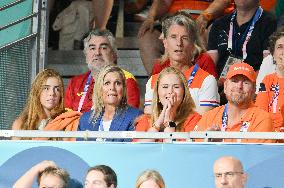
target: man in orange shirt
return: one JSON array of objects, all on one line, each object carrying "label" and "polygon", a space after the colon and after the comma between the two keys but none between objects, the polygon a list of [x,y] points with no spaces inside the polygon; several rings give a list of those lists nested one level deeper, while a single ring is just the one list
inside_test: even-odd
[{"label": "man in orange shirt", "polygon": [[[230,68],[227,74],[226,79],[224,83],[224,92],[226,95],[228,102],[227,104],[216,108],[207,112],[202,118],[197,125],[196,128],[197,131],[217,131],[240,132],[273,132],[272,120],[269,114],[263,110],[255,106],[253,101],[255,89],[256,74],[252,67],[245,63],[234,63]],[[261,142],[259,143],[268,142],[273,142],[272,140],[254,139],[247,139],[239,140],[231,139],[227,139],[223,141],[230,142]]]}]

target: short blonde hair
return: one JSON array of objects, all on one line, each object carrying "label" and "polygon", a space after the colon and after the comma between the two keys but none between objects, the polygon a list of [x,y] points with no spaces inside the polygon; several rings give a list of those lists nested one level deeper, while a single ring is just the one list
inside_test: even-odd
[{"label": "short blonde hair", "polygon": [[189,114],[194,113],[195,105],[188,88],[187,81],[184,75],[177,69],[173,67],[168,67],[161,71],[159,74],[154,87],[153,104],[153,111],[151,119],[152,122],[155,122],[158,118],[163,108],[158,95],[158,90],[161,78],[169,74],[176,74],[179,79],[181,83],[184,90],[184,94],[183,99],[180,105],[177,110],[176,119],[175,121],[177,125],[176,129],[177,131],[181,131],[183,127],[183,124],[186,119],[189,115]]},{"label": "short blonde hair", "polygon": [[145,170],[145,171],[141,173],[136,181],[135,188],[139,188],[141,185],[143,183],[149,180],[151,180],[155,181],[156,184],[161,188],[165,188],[165,183],[162,177],[158,171],[154,170]]}]

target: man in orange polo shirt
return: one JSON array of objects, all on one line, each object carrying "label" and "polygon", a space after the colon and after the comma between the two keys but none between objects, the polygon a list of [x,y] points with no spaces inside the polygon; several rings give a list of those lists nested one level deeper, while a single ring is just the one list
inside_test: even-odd
[{"label": "man in orange polo shirt", "polygon": [[[265,111],[255,106],[253,101],[255,89],[256,74],[253,68],[249,65],[245,63],[236,63],[231,66],[227,74],[226,79],[224,83],[224,92],[226,95],[228,102],[227,104],[216,108],[207,112],[202,118],[197,125],[196,128],[197,131],[204,131],[208,130],[215,131],[242,132],[273,132],[272,120],[269,114]],[[268,142],[273,142],[272,140],[254,139],[247,139],[239,140],[231,139],[227,139],[223,141],[230,142],[261,142],[259,143]]]}]

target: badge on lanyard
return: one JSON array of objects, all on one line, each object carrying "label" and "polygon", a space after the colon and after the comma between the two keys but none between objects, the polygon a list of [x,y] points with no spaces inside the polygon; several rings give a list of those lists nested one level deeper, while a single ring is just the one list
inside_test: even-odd
[{"label": "badge on lanyard", "polygon": [[240,132],[247,132],[248,128],[249,128],[250,124],[249,122],[243,122],[241,128],[240,127]]}]

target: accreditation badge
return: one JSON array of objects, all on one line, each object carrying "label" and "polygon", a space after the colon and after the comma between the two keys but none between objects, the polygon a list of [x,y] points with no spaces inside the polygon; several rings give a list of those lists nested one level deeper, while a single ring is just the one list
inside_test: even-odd
[{"label": "accreditation badge", "polygon": [[243,60],[239,58],[237,58],[233,56],[229,56],[222,71],[220,75],[220,79],[219,77],[220,80],[226,79],[226,76],[229,70],[230,66],[236,63],[241,63]]}]

